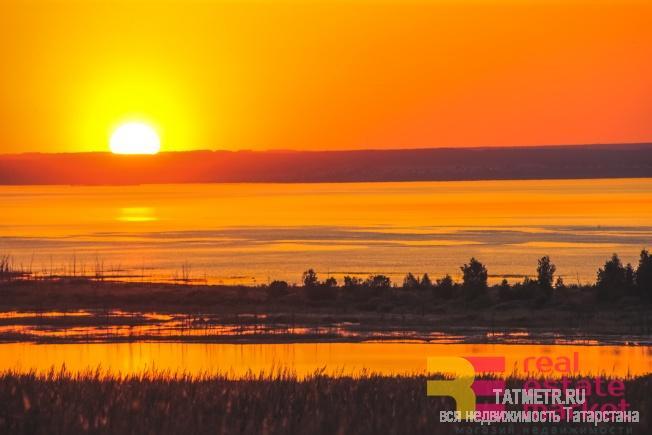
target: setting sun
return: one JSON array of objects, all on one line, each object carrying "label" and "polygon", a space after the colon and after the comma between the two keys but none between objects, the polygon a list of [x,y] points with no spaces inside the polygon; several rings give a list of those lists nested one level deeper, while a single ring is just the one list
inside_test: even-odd
[{"label": "setting sun", "polygon": [[407,433],[459,434],[495,430],[515,434],[600,432],[652,433],[652,0],[0,0],[0,221],[0,434],[241,434],[392,435]]},{"label": "setting sun", "polygon": [[159,152],[160,148],[160,141],[157,133],[151,126],[141,123],[128,123],[122,125],[115,130],[110,139],[110,150],[115,154],[155,154]]}]

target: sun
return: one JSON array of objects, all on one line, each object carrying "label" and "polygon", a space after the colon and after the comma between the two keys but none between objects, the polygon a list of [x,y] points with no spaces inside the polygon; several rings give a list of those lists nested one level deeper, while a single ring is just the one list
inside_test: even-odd
[{"label": "sun", "polygon": [[152,127],[146,124],[137,122],[121,124],[112,134],[110,140],[110,149],[113,154],[157,154],[160,149],[160,140],[158,135]]}]

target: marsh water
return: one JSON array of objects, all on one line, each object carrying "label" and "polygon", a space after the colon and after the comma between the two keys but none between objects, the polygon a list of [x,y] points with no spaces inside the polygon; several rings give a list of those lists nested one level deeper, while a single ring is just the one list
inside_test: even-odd
[{"label": "marsh water", "polygon": [[64,368],[74,374],[98,369],[114,374],[142,374],[148,372],[160,372],[195,375],[221,373],[237,379],[250,374],[272,374],[281,371],[303,377],[320,371],[332,375],[359,375],[364,373],[397,374],[424,374],[428,356],[501,356],[505,358],[505,373],[523,375],[534,369],[523,365],[527,357],[577,360],[576,374],[587,374],[624,377],[652,373],[652,344],[646,336],[584,337],[570,334],[536,332],[522,329],[496,330],[469,327],[439,331],[428,329],[375,329],[366,324],[347,322],[313,325],[296,325],[279,323],[263,314],[241,314],[236,317],[204,314],[76,310],[62,311],[0,311],[0,373],[6,370],[43,373]]},{"label": "marsh water", "polygon": [[[163,313],[138,313],[113,310],[105,312],[79,311],[8,311],[0,313],[0,373],[6,370],[43,373],[64,369],[75,374],[99,369],[105,373],[131,375],[154,373],[201,375],[206,374],[222,374],[236,379],[251,375],[285,373],[303,377],[319,372],[330,375],[360,375],[368,372],[388,375],[425,374],[427,358],[443,356],[480,357],[505,357],[505,374],[524,375],[535,372],[536,358],[547,358],[554,362],[563,358],[574,362],[573,375],[635,376],[652,373],[652,345],[644,337],[590,338],[522,330],[489,331],[485,328],[466,328],[457,332],[424,330],[372,330],[364,325],[346,322],[336,324],[291,326],[272,322],[263,315],[244,314],[229,321],[218,316]],[[546,374],[553,377],[570,374],[553,372]]]},{"label": "marsh water", "polygon": [[[322,184],[240,184],[104,186],[0,186],[0,255],[10,255],[13,268],[35,276],[99,276],[125,280],[260,284],[276,278],[298,283],[303,270],[314,267],[321,276],[385,274],[399,282],[406,272],[459,276],[459,266],[474,255],[487,265],[491,280],[518,280],[535,272],[537,258],[549,254],[567,283],[593,282],[598,268],[615,251],[627,262],[636,263],[639,251],[652,241],[652,179],[616,179],[612,180],[560,180]],[[474,343],[448,334],[413,341],[401,335],[397,341],[374,342],[374,336],[352,336],[352,342],[287,342],[243,343],[197,342],[166,336],[177,329],[174,317],[144,317],[107,328],[85,325],[83,311],[76,322],[70,319],[75,313],[65,313],[67,326],[57,329],[51,322],[27,321],[18,313],[2,313],[0,324],[4,342],[0,344],[0,370],[42,371],[64,367],[75,372],[99,368],[125,374],[156,370],[191,373],[222,372],[238,378],[248,373],[290,370],[302,377],[322,369],[328,374],[374,372],[386,374],[424,373],[427,357],[442,355],[495,355],[507,357],[506,371],[523,373],[522,361],[529,356],[561,357],[579,353],[581,372],[623,376],[652,373],[652,347],[647,343],[621,344],[544,340],[540,337],[486,336]],[[214,324],[207,328],[180,329],[198,334],[229,335],[235,326]],[[258,335],[260,330],[246,331],[239,325],[234,333]],[[145,339],[130,340],[133,333],[147,335]],[[351,329],[349,324],[336,332],[342,336]],[[49,313],[38,313],[30,317],[48,317]],[[51,342],[62,337],[68,342]]]},{"label": "marsh water", "polygon": [[570,283],[595,281],[596,269],[615,251],[627,262],[635,263],[639,252],[652,241],[652,179],[616,179],[608,180],[559,180],[310,184],[239,184],[108,186],[0,186],[0,255],[10,255],[15,268],[39,275],[100,275],[127,280],[174,281],[181,279],[196,282],[259,284],[276,278],[298,283],[304,269],[313,268],[323,276],[385,274],[399,282],[408,271],[439,276],[447,273],[458,277],[460,265],[473,256],[486,263],[492,280],[519,280],[534,273],[537,258],[549,254],[557,265],[558,274]]},{"label": "marsh water", "polygon": [[[59,344],[0,343],[0,372],[7,370],[46,373],[52,369],[59,370],[64,366],[69,372],[78,373],[98,369],[115,374],[138,374],[157,372],[196,375],[221,373],[237,379],[249,374],[272,374],[284,371],[303,377],[320,371],[332,375],[359,375],[363,373],[393,374],[425,374],[427,357],[446,356],[502,356],[506,358],[505,373],[522,375],[535,372],[534,360],[543,356],[554,361],[564,358],[574,361],[577,353],[577,367],[572,367],[574,374],[620,377],[635,376],[652,372],[652,346],[613,346],[470,344],[443,344],[374,342],[356,343],[225,344],[208,343],[137,342],[133,343],[95,343]],[[565,373],[550,371],[549,376],[561,376]],[[529,357],[529,366],[524,366]]]}]

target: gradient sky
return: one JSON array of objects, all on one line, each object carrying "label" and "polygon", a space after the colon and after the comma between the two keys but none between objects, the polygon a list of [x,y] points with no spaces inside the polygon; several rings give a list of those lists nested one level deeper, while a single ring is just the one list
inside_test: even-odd
[{"label": "gradient sky", "polygon": [[142,120],[152,123],[161,133],[163,150],[210,149],[338,149],[630,142],[652,141],[652,1],[576,1],[479,0],[439,1],[197,1],[1,0],[0,15],[0,153],[108,150],[108,134],[123,121]]}]

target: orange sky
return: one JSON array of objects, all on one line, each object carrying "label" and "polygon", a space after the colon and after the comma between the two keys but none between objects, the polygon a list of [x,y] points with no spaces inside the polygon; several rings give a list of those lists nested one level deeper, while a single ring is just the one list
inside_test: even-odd
[{"label": "orange sky", "polygon": [[350,149],[652,141],[652,1],[582,1],[570,0],[381,1],[361,0],[301,1],[67,0],[1,0],[0,9],[0,153],[107,150],[110,131],[123,121],[140,120],[152,123],[161,133],[163,150],[208,149]]}]

